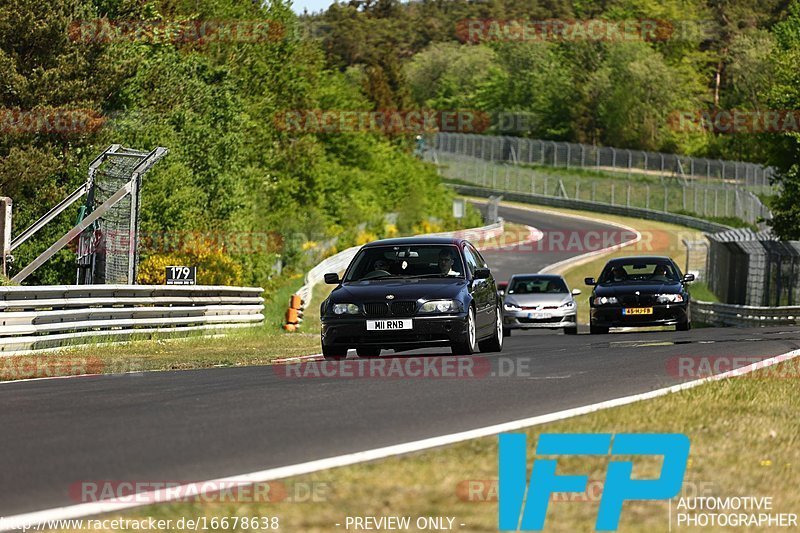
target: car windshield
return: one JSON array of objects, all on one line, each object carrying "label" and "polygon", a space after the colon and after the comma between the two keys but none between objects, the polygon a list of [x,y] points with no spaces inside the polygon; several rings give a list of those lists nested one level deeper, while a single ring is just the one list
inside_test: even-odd
[{"label": "car windshield", "polygon": [[343,281],[356,281],[401,278],[450,277],[464,277],[464,268],[458,248],[453,245],[414,245],[410,246],[390,246],[370,247],[361,250],[354,260]]},{"label": "car windshield", "polygon": [[606,266],[598,282],[604,284],[615,283],[634,282],[638,281],[649,282],[658,282],[679,281],[679,276],[674,266],[667,262],[659,262],[648,261],[644,262],[636,262],[616,263]]},{"label": "car windshield", "polygon": [[528,277],[524,278],[515,278],[512,282],[507,294],[534,294],[541,293],[550,294],[567,293],[568,289],[563,279],[548,277]]}]

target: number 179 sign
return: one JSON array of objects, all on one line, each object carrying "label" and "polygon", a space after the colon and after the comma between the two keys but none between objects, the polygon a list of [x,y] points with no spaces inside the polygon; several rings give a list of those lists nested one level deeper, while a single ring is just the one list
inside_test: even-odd
[{"label": "number 179 sign", "polygon": [[176,266],[166,266],[166,285],[196,285],[196,267]]}]

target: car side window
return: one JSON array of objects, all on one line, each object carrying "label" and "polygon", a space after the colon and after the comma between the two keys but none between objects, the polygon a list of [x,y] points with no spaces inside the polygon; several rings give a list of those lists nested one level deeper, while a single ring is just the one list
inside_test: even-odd
[{"label": "car side window", "polygon": [[470,275],[474,275],[475,270],[478,268],[478,261],[474,254],[471,250],[469,246],[464,246],[464,254]]},{"label": "car side window", "polygon": [[471,246],[467,246],[474,254],[477,260],[477,263],[480,268],[488,268],[488,265],[485,260],[480,253],[476,249]]}]

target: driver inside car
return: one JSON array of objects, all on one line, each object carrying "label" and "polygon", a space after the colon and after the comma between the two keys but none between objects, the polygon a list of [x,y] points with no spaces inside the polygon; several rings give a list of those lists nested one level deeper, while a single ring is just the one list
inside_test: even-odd
[{"label": "driver inside car", "polygon": [[614,266],[611,271],[611,280],[615,282],[619,282],[624,281],[628,278],[627,274],[623,268],[618,266]]},{"label": "driver inside car", "polygon": [[658,281],[662,281],[666,282],[669,278],[668,267],[665,265],[657,265],[655,268],[650,280]]},{"label": "driver inside car", "polygon": [[460,273],[452,269],[454,262],[452,254],[447,249],[443,249],[439,252],[438,261],[438,266],[440,274],[447,275],[460,275]]}]

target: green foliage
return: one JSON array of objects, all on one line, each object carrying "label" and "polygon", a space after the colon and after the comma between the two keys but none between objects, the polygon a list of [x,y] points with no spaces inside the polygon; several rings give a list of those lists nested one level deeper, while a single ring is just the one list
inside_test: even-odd
[{"label": "green foliage", "polygon": [[[398,224],[408,230],[434,213],[449,213],[451,193],[442,186],[433,168],[414,159],[402,142],[371,133],[329,134],[284,131],[277,127],[279,113],[299,109],[374,109],[364,90],[374,96],[384,90],[386,106],[402,101],[403,74],[399,61],[389,53],[377,54],[366,68],[344,72],[327,68],[319,44],[300,38],[297,18],[283,2],[260,4],[228,0],[179,1],[101,0],[72,0],[51,5],[22,0],[0,8],[0,107],[28,109],[38,106],[84,108],[104,113],[108,120],[100,131],[59,134],[25,134],[0,138],[0,193],[15,200],[15,234],[83,182],[88,162],[111,142],[137,148],[168,147],[171,153],[145,176],[142,192],[142,233],[179,241],[185,235],[221,234],[220,260],[231,274],[223,282],[266,284],[278,253],[289,270],[302,268],[313,257],[303,252],[303,242],[338,237],[339,248],[355,243],[357,226],[366,223],[377,235],[384,230],[384,212],[399,212]],[[242,21],[271,20],[286,28],[281,38],[260,42],[172,42],[168,39],[89,42],[69,38],[70,23],[98,18],[149,23],[199,20]],[[64,250],[29,280],[33,283],[66,283],[74,278],[74,254]],[[74,224],[74,214],[68,213],[31,243],[19,249],[17,265],[24,265]],[[158,276],[163,262],[178,260],[163,250],[143,249],[144,274]],[[253,243],[252,236],[282,236],[267,243]],[[246,249],[232,245],[250,235]],[[455,220],[445,219],[445,224],[455,228]]]}]

